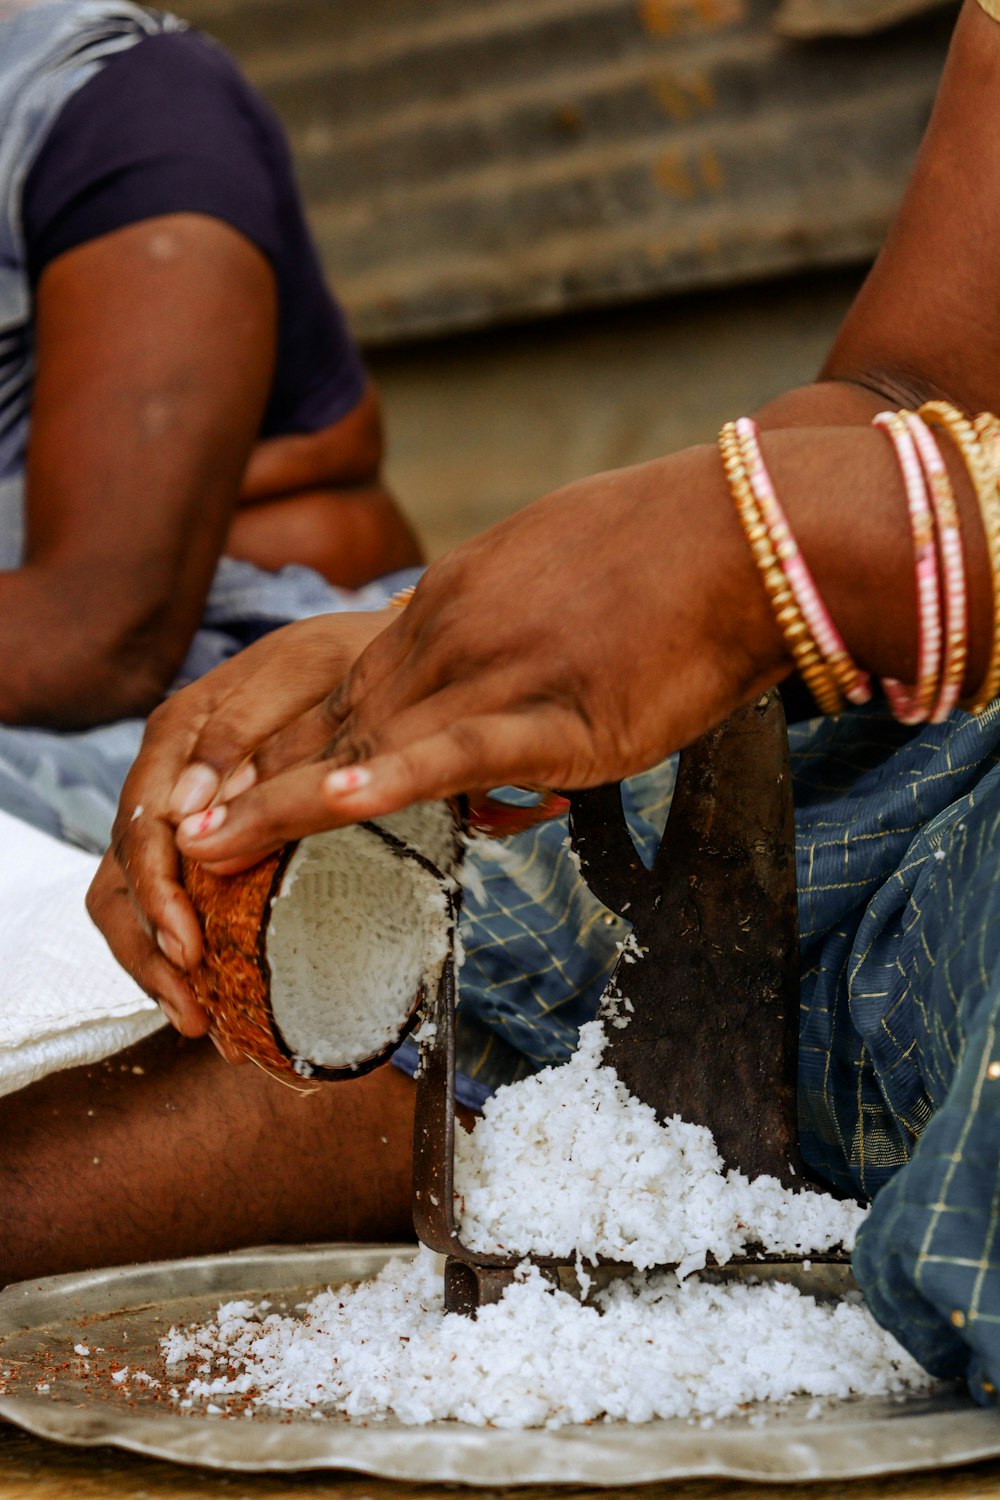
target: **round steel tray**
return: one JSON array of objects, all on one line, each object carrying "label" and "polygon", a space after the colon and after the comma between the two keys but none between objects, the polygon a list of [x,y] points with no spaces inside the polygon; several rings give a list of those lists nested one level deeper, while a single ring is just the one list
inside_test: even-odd
[{"label": "round steel tray", "polygon": [[967,1463],[1000,1455],[1000,1420],[953,1390],[902,1401],[866,1398],[843,1402],[806,1421],[807,1399],[767,1410],[766,1424],[752,1427],[744,1415],[703,1428],[681,1420],[510,1431],[445,1423],[410,1428],[389,1420],[366,1425],[335,1416],[325,1421],[261,1415],[250,1421],[176,1410],[161,1392],[119,1391],[108,1378],[82,1377],[73,1344],[103,1349],[92,1365],[116,1361],[162,1375],[157,1339],[171,1325],[212,1317],[220,1301],[249,1295],[292,1307],[329,1283],[358,1280],[376,1273],[391,1255],[412,1253],[412,1247],[336,1246],[273,1248],[65,1276],[11,1286],[0,1294],[0,1416],[41,1437],[75,1445],[110,1445],[160,1458],[220,1469],[271,1471],[333,1468],[404,1480],[474,1485],[581,1484],[613,1486],[703,1476],[795,1482],[870,1476]]}]

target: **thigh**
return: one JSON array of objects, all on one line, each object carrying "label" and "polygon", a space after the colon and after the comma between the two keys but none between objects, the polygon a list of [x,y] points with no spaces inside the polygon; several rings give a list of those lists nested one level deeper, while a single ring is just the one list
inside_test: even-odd
[{"label": "thigh", "polygon": [[809,736],[794,730],[801,940],[803,965],[799,1079],[804,1154],[816,1170],[843,1189],[872,1197],[902,1168],[951,1084],[967,1020],[987,987],[992,966],[992,877],[1000,803],[1000,712],[992,711],[978,720],[958,713],[944,725],[925,727],[898,744],[899,726],[888,725],[875,711],[863,711],[821,725]]},{"label": "thigh", "polygon": [[992,1019],[1000,988],[1000,771],[991,767],[972,794],[960,801],[914,842],[909,896],[900,913],[894,953],[886,953],[887,969],[890,961],[899,993],[905,998],[914,1058],[930,1107],[937,1114],[967,1091],[973,1055],[982,1048],[991,1049]]},{"label": "thigh", "polygon": [[327,1240],[412,1240],[410,1197],[414,1083],[391,1066],[359,1079],[298,1092],[249,1065],[228,1066],[206,1042],[187,1042],[168,1029],[98,1065],[58,1073],[0,1101],[0,1283],[98,1265],[221,1251],[253,1244]]},{"label": "thigh", "polygon": [[993,771],[944,828],[916,878],[903,920],[897,962],[899,981],[909,1001],[913,1057],[933,1109],[908,1162],[881,1190],[860,1236],[855,1258],[856,1274],[875,1313],[933,1372],[967,1377],[975,1394],[992,1399],[1000,1382],[1000,883],[996,878],[1000,844],[1000,773]]}]

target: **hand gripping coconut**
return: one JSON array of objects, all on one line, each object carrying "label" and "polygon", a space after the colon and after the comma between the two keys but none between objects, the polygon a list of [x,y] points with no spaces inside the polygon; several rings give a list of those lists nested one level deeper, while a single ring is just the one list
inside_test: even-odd
[{"label": "hand gripping coconut", "polygon": [[192,978],[198,998],[209,1012],[213,1031],[252,1060],[274,1073],[323,1080],[356,1076],[382,1063],[415,1025],[424,996],[434,995],[446,965],[453,960],[459,893],[457,878],[463,846],[460,816],[452,803],[421,804],[379,820],[312,836],[284,847],[253,868],[235,876],[218,877],[191,860],[184,863],[184,881],[204,931],[203,962]]}]

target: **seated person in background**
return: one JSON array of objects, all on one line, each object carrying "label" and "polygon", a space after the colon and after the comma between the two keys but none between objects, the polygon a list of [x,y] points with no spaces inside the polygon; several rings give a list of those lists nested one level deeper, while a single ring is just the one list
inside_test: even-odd
[{"label": "seated person in background", "polygon": [[378,401],[339,308],[329,293],[307,228],[281,126],[220,47],[171,17],[112,0],[0,0],[0,570],[0,634],[5,648],[0,707],[0,808],[92,850],[104,849],[122,776],[139,742],[141,719],[176,683],[190,680],[277,624],[318,612],[384,603],[396,580],[357,598],[353,591],[420,561],[417,543],[380,479],[382,443]]}]

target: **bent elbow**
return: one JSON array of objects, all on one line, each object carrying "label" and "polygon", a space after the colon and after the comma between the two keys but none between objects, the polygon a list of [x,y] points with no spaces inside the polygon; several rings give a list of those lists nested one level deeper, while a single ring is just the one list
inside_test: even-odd
[{"label": "bent elbow", "polygon": [[48,714],[33,721],[66,730],[93,728],[121,720],[147,717],[163,699],[175,678],[188,642],[166,642],[142,628],[118,632],[113,639],[91,640],[83,649],[63,657],[57,680],[50,682]]},{"label": "bent elbow", "polygon": [[123,633],[104,654],[102,666],[95,674],[95,680],[100,683],[103,706],[109,718],[147,717],[163,699],[177,675],[189,643],[188,638],[176,639],[169,634],[144,626]]},{"label": "bent elbow", "polygon": [[168,589],[146,587],[143,600],[133,578],[123,588],[118,577],[97,579],[83,575],[78,565],[70,569],[35,564],[12,573],[8,611],[10,647],[0,689],[0,723],[68,731],[84,730],[121,719],[145,717],[163,698],[177,674],[197,625],[201,601],[185,601],[181,607]]},{"label": "bent elbow", "polygon": [[77,661],[71,678],[50,677],[41,694],[26,696],[5,718],[7,722],[68,732],[88,730],[122,720],[144,718],[162,701],[170,680],[164,682],[159,674],[147,671],[119,670],[106,660]]},{"label": "bent elbow", "polygon": [[144,664],[127,671],[116,673],[114,690],[104,695],[103,708],[103,722],[109,722],[116,719],[145,718],[161,703],[176,674],[157,671],[152,664]]}]

